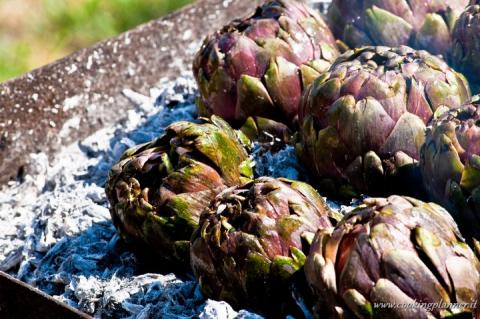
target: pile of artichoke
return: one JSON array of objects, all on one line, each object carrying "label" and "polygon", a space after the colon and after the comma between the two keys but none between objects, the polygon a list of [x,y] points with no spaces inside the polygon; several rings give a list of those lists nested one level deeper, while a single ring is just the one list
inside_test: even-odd
[{"label": "pile of artichoke", "polygon": [[[193,61],[193,71],[199,87],[197,101],[198,121],[173,123],[158,139],[125,152],[112,169],[105,185],[113,222],[122,238],[134,249],[147,249],[160,269],[194,274],[205,297],[229,302],[235,309],[249,309],[272,319],[290,316],[297,318],[470,318],[479,314],[480,268],[480,95],[480,34],[480,6],[469,0],[333,0],[325,17],[297,0],[268,0],[249,16],[235,20],[207,37]],[[293,146],[310,182],[255,175],[252,145],[256,144],[266,153]],[[352,210],[330,208],[320,193],[343,203],[363,202]]]}]

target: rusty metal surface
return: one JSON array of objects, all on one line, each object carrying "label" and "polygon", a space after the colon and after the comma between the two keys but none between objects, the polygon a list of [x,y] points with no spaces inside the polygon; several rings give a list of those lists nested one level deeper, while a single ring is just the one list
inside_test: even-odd
[{"label": "rusty metal surface", "polygon": [[35,318],[38,319],[62,318],[83,319],[91,319],[91,317],[55,299],[24,283],[13,278],[0,271],[0,318],[5,319]]},{"label": "rusty metal surface", "polygon": [[148,23],[117,37],[76,53],[57,62],[0,85],[0,183],[15,179],[26,163],[28,153],[45,151],[51,156],[62,145],[66,145],[88,135],[101,127],[118,121],[132,105],[122,95],[122,90],[127,88],[143,93],[156,84],[161,77],[174,76],[189,68],[194,54],[204,36],[233,18],[251,12],[260,1],[228,0],[201,0],[163,19]]}]

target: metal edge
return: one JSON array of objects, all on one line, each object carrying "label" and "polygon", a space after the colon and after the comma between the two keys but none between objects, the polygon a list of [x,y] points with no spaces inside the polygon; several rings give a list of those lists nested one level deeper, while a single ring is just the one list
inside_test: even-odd
[{"label": "metal edge", "polygon": [[48,318],[57,318],[92,319],[92,317],[57,300],[35,288],[32,287],[0,271],[0,318],[5,319],[28,318],[35,318],[39,319]]}]

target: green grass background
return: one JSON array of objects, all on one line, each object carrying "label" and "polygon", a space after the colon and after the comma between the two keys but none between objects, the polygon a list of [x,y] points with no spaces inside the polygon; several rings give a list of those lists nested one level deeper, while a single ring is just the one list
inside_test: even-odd
[{"label": "green grass background", "polygon": [[81,48],[87,47],[98,41],[114,36],[144,22],[163,16],[191,2],[191,0],[0,0],[0,81],[4,81],[46,64],[71,53]]}]

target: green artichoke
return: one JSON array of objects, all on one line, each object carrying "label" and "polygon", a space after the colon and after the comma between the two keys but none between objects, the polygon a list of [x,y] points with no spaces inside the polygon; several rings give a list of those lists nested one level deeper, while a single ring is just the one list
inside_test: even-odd
[{"label": "green artichoke", "polygon": [[463,76],[450,69],[442,60],[424,51],[419,51],[403,46],[398,48],[378,47],[366,47],[349,51],[339,57],[329,71],[317,79],[305,92],[299,115],[301,127],[301,137],[296,149],[302,163],[310,168],[312,174],[318,177],[321,185],[350,194],[353,186],[355,190],[373,195],[382,195],[387,193],[404,192],[403,185],[397,185],[389,178],[401,180],[403,173],[419,179],[416,183],[408,182],[408,189],[415,189],[416,184],[421,185],[421,177],[416,165],[419,158],[419,148],[423,144],[425,126],[436,111],[443,110],[445,105],[453,107],[460,106],[470,98],[469,86]]},{"label": "green artichoke", "polygon": [[279,316],[286,308],[290,294],[288,287],[293,275],[303,266],[309,245],[317,229],[324,229],[332,226],[330,219],[338,219],[338,213],[330,211],[325,202],[311,186],[300,182],[263,177],[241,187],[231,188],[218,195],[208,210],[202,215],[200,225],[192,237],[191,254],[192,268],[200,283],[202,292],[209,298],[225,300],[235,307],[245,307],[274,316]]},{"label": "green artichoke", "polygon": [[112,221],[122,237],[129,242],[145,243],[165,261],[174,265],[189,265],[190,237],[198,225],[200,213],[206,208],[219,192],[225,189],[248,181],[253,177],[252,164],[244,144],[247,140],[242,133],[235,131],[223,119],[214,116],[210,119],[201,124],[186,122],[177,122],[167,128],[165,134],[156,140],[126,151],[118,163],[114,165],[109,175],[106,186],[106,193],[111,206]]},{"label": "green artichoke", "polygon": [[[472,305],[458,306],[462,303],[475,303],[477,296],[477,290],[480,284],[479,269],[479,262],[460,234],[455,223],[446,210],[436,204],[423,202],[407,197],[394,196],[387,198],[366,199],[364,204],[350,213],[338,224],[333,232],[319,231],[314,239],[309,256],[305,264],[306,277],[317,299],[316,315],[320,318],[327,318],[327,314],[334,318],[446,318],[458,314],[464,314],[462,318],[471,317]],[[397,309],[387,305],[398,305]],[[431,303],[439,303],[435,308]],[[440,306],[441,302],[447,306]]]},{"label": "green artichoke", "polygon": [[440,1],[420,0],[334,0],[328,12],[328,20],[334,34],[352,48],[368,45],[384,45],[394,47],[402,45],[408,45],[414,48],[427,50],[434,54],[441,54],[445,57],[448,52],[451,44],[451,31],[456,20],[468,4],[470,0],[446,0]]},{"label": "green artichoke", "polygon": [[466,75],[473,87],[477,90],[480,86],[480,9],[480,5],[472,5],[465,10],[457,21],[453,30],[452,37],[451,63],[458,71],[462,72]]},{"label": "green artichoke", "polygon": [[421,150],[421,157],[420,164],[424,181],[426,188],[432,199],[450,210],[459,224],[461,230],[468,237],[472,236],[479,241],[480,237],[480,96],[475,96],[471,103],[459,109],[453,110],[442,115],[433,121],[427,131],[426,140]]},{"label": "green artichoke", "polygon": [[293,0],[274,0],[264,4],[250,17],[243,20],[236,20],[206,38],[193,63],[193,71],[199,87],[200,97],[197,101],[198,112],[205,117],[216,113],[230,123],[239,126],[250,116],[261,116],[291,125],[295,122],[302,91],[307,85],[328,68],[338,55],[335,39],[328,27],[321,17],[301,3]]}]

